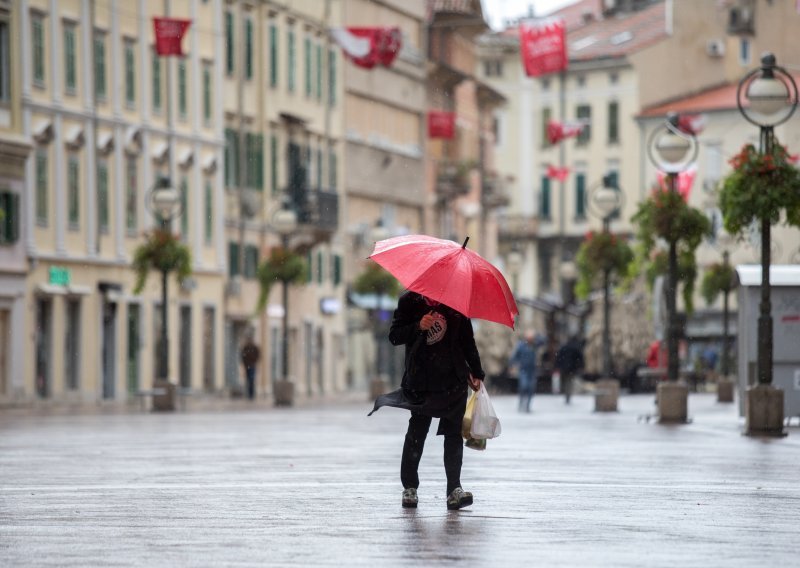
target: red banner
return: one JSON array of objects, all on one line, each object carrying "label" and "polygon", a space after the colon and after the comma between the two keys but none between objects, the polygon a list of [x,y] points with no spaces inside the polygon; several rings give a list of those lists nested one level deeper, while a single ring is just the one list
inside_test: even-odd
[{"label": "red banner", "polygon": [[550,120],[547,125],[546,128],[547,137],[550,144],[555,144],[564,139],[578,135],[582,131],[586,124],[582,122],[566,122],[562,123],[554,120]]},{"label": "red banner", "polygon": [[551,18],[532,22],[524,22],[520,24],[520,51],[523,65],[526,75],[530,77],[536,77],[565,70],[568,66],[568,59],[566,47],[566,33],[564,20]]},{"label": "red banner", "polygon": [[446,111],[437,111],[433,110],[428,112],[428,134],[429,138],[453,139],[455,132],[455,113]]},{"label": "red banner", "polygon": [[[693,166],[677,174],[676,184],[676,188],[678,192],[686,202],[688,202],[691,191],[697,172],[697,166]],[[665,189],[669,189],[666,180],[667,174],[659,170],[657,172],[657,178],[659,186]]]},{"label": "red banner", "polygon": [[333,39],[341,46],[346,56],[358,66],[369,70],[379,64],[387,67],[391,66],[402,47],[402,33],[398,27],[366,27],[360,28],[352,27],[350,28],[336,28],[331,30]]},{"label": "red banner", "polygon": [[163,18],[153,17],[153,23],[156,39],[155,43],[156,53],[160,56],[166,56],[173,55],[182,56],[184,55],[181,44],[183,37],[192,20],[169,18]]},{"label": "red banner", "polygon": [[571,171],[569,167],[558,167],[551,165],[547,165],[547,171],[546,176],[551,179],[555,179],[561,182],[565,181]]}]

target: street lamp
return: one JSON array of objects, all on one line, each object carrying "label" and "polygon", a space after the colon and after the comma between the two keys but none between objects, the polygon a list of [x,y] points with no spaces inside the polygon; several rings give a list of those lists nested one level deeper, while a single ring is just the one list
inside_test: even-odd
[{"label": "street lamp", "polygon": [[[153,405],[156,410],[174,410],[175,406],[174,387],[169,381],[168,313],[168,271],[162,269],[161,332],[158,372],[154,385],[154,389],[164,390],[164,394],[153,394]],[[161,231],[169,232],[171,228],[171,221],[179,216],[182,212],[180,193],[173,187],[169,178],[160,176],[149,193],[147,201],[148,208],[159,222]]]},{"label": "street lamp", "polygon": [[[603,231],[606,233],[610,232],[610,221],[622,208],[624,204],[624,195],[618,186],[614,176],[607,174],[602,178],[602,182],[590,189],[586,196],[587,208],[593,215],[601,219],[603,224]],[[611,361],[610,318],[610,267],[605,267],[603,275],[604,302],[603,307],[603,373],[606,378],[611,377],[612,368]]]},{"label": "street lamp", "polygon": [[[784,69],[777,66],[775,55],[766,52],[761,59],[761,67],[750,72],[740,81],[737,91],[737,107],[747,121],[759,127],[760,131],[759,153],[771,155],[774,145],[774,127],[787,121],[795,111],[798,103],[798,91],[797,86],[791,75]],[[769,218],[763,217],[761,221],[761,292],[760,313],[758,323],[758,384],[768,385],[772,384],[773,342],[773,323],[771,315],[770,280],[770,238],[771,224]],[[750,103],[747,107],[744,99]]]},{"label": "street lamp", "polygon": [[[282,283],[282,303],[283,307],[282,322],[282,380],[274,385],[274,396],[276,405],[282,405],[291,406],[293,399],[293,385],[289,378],[289,356],[288,333],[288,298],[289,282],[285,280]],[[272,219],[272,228],[280,235],[283,249],[288,253],[289,245],[289,239],[292,233],[297,229],[298,221],[296,213],[285,204],[282,208],[275,212]]]},{"label": "street lamp", "polygon": [[[666,173],[669,192],[677,191],[677,175],[688,167],[696,158],[698,150],[698,144],[694,135],[685,133],[678,129],[678,114],[670,113],[661,128],[656,129],[651,135],[647,148],[650,160],[658,169]],[[672,238],[669,242],[667,284],[665,292],[668,321],[667,337],[668,359],[667,377],[670,382],[677,382],[679,375],[678,346],[678,337],[680,333],[680,325],[678,321],[676,296],[678,275],[677,258],[677,242]]]}]

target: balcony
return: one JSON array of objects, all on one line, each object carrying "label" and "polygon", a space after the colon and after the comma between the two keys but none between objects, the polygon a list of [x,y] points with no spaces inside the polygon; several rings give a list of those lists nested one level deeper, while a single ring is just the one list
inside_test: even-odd
[{"label": "balcony", "polygon": [[303,186],[299,187],[295,186],[288,191],[291,206],[297,214],[300,225],[317,233],[330,234],[336,231],[338,227],[339,203],[338,194],[332,191],[323,189],[314,189]]},{"label": "balcony", "polygon": [[491,209],[508,206],[510,200],[506,188],[505,182],[501,177],[494,173],[488,173],[484,175],[482,183],[482,192],[481,199],[484,209]]},{"label": "balcony", "polygon": [[532,215],[513,214],[509,215],[503,215],[498,218],[499,241],[531,240],[536,238],[538,234],[538,218]]},{"label": "balcony", "polygon": [[477,167],[472,161],[440,161],[437,167],[437,172],[436,193],[442,198],[449,199],[470,193],[470,173]]}]

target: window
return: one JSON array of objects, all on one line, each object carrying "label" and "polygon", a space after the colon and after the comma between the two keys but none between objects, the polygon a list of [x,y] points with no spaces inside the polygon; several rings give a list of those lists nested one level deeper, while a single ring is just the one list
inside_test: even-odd
[{"label": "window", "polygon": [[740,63],[745,66],[750,65],[751,61],[751,48],[750,39],[742,37],[740,40],[740,50],[739,48]]},{"label": "window", "polygon": [[19,204],[19,194],[8,191],[0,191],[0,210],[4,213],[0,218],[0,244],[11,244],[16,242],[19,238],[20,215]]},{"label": "window", "polygon": [[49,185],[48,176],[49,172],[48,159],[48,154],[46,149],[42,148],[37,151],[36,156],[36,222],[41,226],[47,226],[48,222],[49,200]]},{"label": "window", "polygon": [[78,230],[80,223],[80,169],[79,158],[73,154],[68,160],[67,193],[68,220],[69,228],[73,230]]},{"label": "window", "polygon": [[[608,177],[609,187],[613,187],[616,191],[620,191],[618,177],[618,172],[619,162],[615,160],[609,161],[608,168]],[[621,211],[617,208],[610,217],[612,219],[619,219],[621,215]]]},{"label": "window", "polygon": [[329,150],[329,151],[329,172],[328,170],[329,177],[329,184],[331,191],[335,192],[337,188],[337,157],[334,149]]},{"label": "window", "polygon": [[36,86],[43,87],[45,83],[45,67],[44,20],[42,16],[38,14],[32,14],[32,33],[33,81]]},{"label": "window", "polygon": [[548,220],[551,218],[551,207],[550,186],[551,180],[546,176],[542,176],[541,181],[541,187],[540,200],[539,215],[541,219]]},{"label": "window", "polygon": [[334,286],[339,286],[342,280],[342,257],[336,253],[332,258],[332,278]]},{"label": "window", "polygon": [[547,130],[548,129],[548,125],[552,118],[552,109],[549,107],[545,107],[542,109],[541,140],[541,144],[542,148],[546,148],[550,146]]},{"label": "window", "polygon": [[259,259],[259,251],[257,246],[251,245],[245,245],[245,252],[244,277],[248,279],[252,279],[256,278]]},{"label": "window", "polygon": [[273,194],[277,194],[279,192],[278,183],[278,141],[277,136],[273,134],[270,138],[270,176],[271,190]]},{"label": "window", "polygon": [[106,92],[105,37],[104,33],[96,33],[94,40],[94,67],[95,95],[100,98],[106,98]]},{"label": "window", "polygon": [[203,116],[206,124],[211,124],[212,120],[212,71],[210,62],[203,65],[203,76],[202,80],[203,86]]},{"label": "window", "polygon": [[263,136],[261,135],[246,133],[245,138],[246,177],[245,183],[246,187],[263,190]]},{"label": "window", "polygon": [[245,22],[245,77],[248,80],[253,78],[253,24],[252,20],[248,18]]},{"label": "window", "polygon": [[270,52],[270,87],[276,87],[278,83],[278,31],[275,24],[271,22],[269,30]]},{"label": "window", "polygon": [[586,79],[584,75],[579,75],[576,79],[577,86],[580,88],[584,88],[586,83]]},{"label": "window", "polygon": [[8,20],[0,19],[0,103],[10,101],[10,96],[10,29]]},{"label": "window", "polygon": [[619,106],[618,102],[614,101],[609,103],[608,108],[608,141],[611,145],[619,142]]},{"label": "window", "polygon": [[77,84],[76,72],[75,25],[65,22],[63,29],[64,35],[64,71],[65,91],[69,94],[74,94],[76,90],[76,82]]},{"label": "window", "polygon": [[485,60],[484,63],[484,72],[485,76],[490,77],[501,77],[503,74],[503,64],[502,60]]},{"label": "window", "polygon": [[229,10],[225,14],[226,43],[225,41],[226,49],[226,71],[229,76],[234,72],[235,67],[234,50],[234,32],[233,15]]},{"label": "window", "polygon": [[126,175],[126,228],[129,235],[135,235],[138,228],[138,201],[137,196],[138,174],[138,165],[135,157],[130,156],[127,158]]},{"label": "window", "polygon": [[316,165],[315,169],[316,177],[316,187],[318,191],[322,191],[322,175],[323,157],[323,153],[321,148],[316,149]]},{"label": "window", "polygon": [[126,364],[128,393],[136,393],[139,389],[140,348],[141,307],[137,304],[128,304],[128,318],[127,351]]},{"label": "window", "polygon": [[229,276],[232,277],[236,276],[240,274],[240,270],[239,247],[238,243],[234,242],[229,242],[228,252],[228,256]]},{"label": "window", "polygon": [[312,96],[312,52],[311,39],[307,36],[304,40],[304,59],[305,63],[304,68],[305,73],[304,74],[305,94],[308,98]]},{"label": "window", "polygon": [[576,220],[582,220],[586,218],[586,213],[585,209],[586,203],[586,198],[585,173],[577,173],[575,177],[575,216]]},{"label": "window", "polygon": [[98,226],[102,232],[107,233],[109,228],[109,205],[108,200],[109,196],[108,185],[108,167],[105,160],[99,160],[97,166],[97,197],[98,219]]},{"label": "window", "polygon": [[328,102],[330,106],[334,106],[336,103],[336,52],[331,49],[328,53],[328,86],[329,90],[328,97]]},{"label": "window", "polygon": [[206,244],[212,244],[214,232],[213,225],[214,216],[213,189],[212,182],[207,179],[205,183],[205,203],[204,230],[205,240]]},{"label": "window", "polygon": [[324,260],[322,251],[318,251],[316,257],[317,255],[317,272],[316,270],[317,278],[317,283],[322,285],[324,276]]},{"label": "window", "polygon": [[186,76],[187,72],[185,60],[178,60],[178,100],[179,114],[182,119],[186,119],[187,111],[187,78]]},{"label": "window", "polygon": [[128,107],[134,107],[136,99],[135,90],[135,45],[133,41],[127,40],[126,39],[124,47],[125,69],[125,102]]},{"label": "window", "polygon": [[71,298],[65,302],[66,321],[65,332],[65,381],[67,390],[77,390],[79,387],[81,342],[80,343],[81,329],[81,303],[79,299]]},{"label": "window", "polygon": [[225,163],[224,167],[225,173],[225,182],[227,187],[238,187],[239,181],[239,137],[237,132],[232,129],[225,129],[226,146],[225,151]]},{"label": "window", "polygon": [[161,60],[159,55],[153,49],[152,58],[152,102],[154,111],[159,112],[161,108],[162,94],[162,79]]},{"label": "window", "polygon": [[591,138],[591,107],[588,105],[579,105],[576,110],[576,116],[578,120],[584,123],[584,127],[581,131],[577,138],[577,143],[581,145],[588,144]]},{"label": "window", "polygon": [[189,217],[190,217],[188,205],[188,196],[189,192],[188,183],[188,179],[185,174],[181,179],[180,185],[181,215],[180,214],[181,224],[181,237],[184,242],[188,241],[189,233]]},{"label": "window", "polygon": [[316,46],[316,97],[318,101],[322,101],[322,80],[323,54],[322,45],[318,44]]},{"label": "window", "polygon": [[287,89],[288,87],[289,92],[294,92],[295,88],[295,67],[296,63],[295,44],[295,35],[294,30],[290,29],[288,32],[287,40],[288,60],[287,64],[288,80]]}]

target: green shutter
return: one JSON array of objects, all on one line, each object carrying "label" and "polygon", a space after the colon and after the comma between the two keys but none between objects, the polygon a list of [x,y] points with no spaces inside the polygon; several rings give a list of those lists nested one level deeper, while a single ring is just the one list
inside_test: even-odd
[{"label": "green shutter", "polygon": [[316,47],[316,97],[318,101],[322,101],[322,73],[323,61],[322,63],[323,54],[322,45],[318,44]]},{"label": "green shutter", "polygon": [[229,257],[228,261],[229,265],[229,276],[233,277],[240,274],[239,263],[239,248],[238,243],[234,242],[229,242]]},{"label": "green shutter", "polygon": [[33,62],[33,73],[34,83],[43,84],[45,76],[44,65],[44,44],[43,21],[41,17],[35,17],[32,21]]},{"label": "green shutter", "polygon": [[125,49],[125,84],[126,102],[129,106],[135,104],[135,66],[134,47],[130,42],[126,42]]},{"label": "green shutter", "polygon": [[608,109],[608,141],[611,143],[615,143],[619,142],[619,106],[617,102],[610,102]]},{"label": "green shutter", "polygon": [[270,26],[270,86],[273,87],[277,86],[278,82],[278,32],[277,28],[273,23]]},{"label": "green shutter", "polygon": [[225,14],[226,38],[226,70],[228,74],[232,74],[235,68],[234,51],[234,36],[233,15],[229,10]]},{"label": "green shutter", "polygon": [[64,45],[65,67],[65,87],[68,92],[74,92],[76,87],[76,63],[75,40],[75,30],[73,26],[68,25],[64,27]]},{"label": "green shutter", "polygon": [[540,217],[544,219],[549,219],[551,214],[550,211],[550,180],[547,176],[543,176],[541,182],[541,194],[540,213]]},{"label": "green shutter", "polygon": [[335,192],[337,187],[337,157],[334,150],[329,151],[329,180],[330,190]]},{"label": "green shutter", "polygon": [[49,212],[48,204],[49,200],[48,165],[48,156],[45,150],[39,150],[36,155],[36,218],[38,223],[46,226],[48,222]]},{"label": "green shutter", "polygon": [[181,60],[178,63],[178,98],[179,114],[183,117],[185,117],[187,113],[187,73],[185,61]]},{"label": "green shutter", "polygon": [[550,107],[546,107],[542,109],[541,142],[542,147],[545,148],[550,145],[547,134],[547,126],[552,117],[552,111]]},{"label": "green shutter", "polygon": [[205,213],[204,222],[206,243],[210,244],[213,240],[213,193],[211,181],[207,180],[205,184]]},{"label": "green shutter", "polygon": [[264,139],[263,135],[259,134],[255,136],[256,149],[255,147],[256,154],[255,159],[255,185],[257,189],[262,190],[264,189]]},{"label": "green shutter", "polygon": [[105,37],[99,34],[95,39],[95,59],[94,63],[95,71],[95,92],[96,96],[104,98],[106,94],[105,57]]},{"label": "green shutter", "polygon": [[79,168],[79,163],[77,157],[70,157],[68,164],[68,222],[71,227],[76,228],[80,222],[80,191]]},{"label": "green shutter", "polygon": [[278,142],[277,138],[274,134],[270,136],[270,176],[271,190],[273,194],[277,194],[279,190],[278,187]]},{"label": "green shutter", "polygon": [[239,137],[237,132],[232,129],[225,129],[226,142],[225,163],[225,180],[228,187],[239,187]]},{"label": "green shutter", "polygon": [[161,85],[161,63],[160,56],[153,50],[152,59],[152,93],[153,107],[156,111],[161,109],[162,88]]},{"label": "green shutter", "polygon": [[188,180],[186,176],[183,176],[181,182],[180,190],[181,208],[181,212],[180,216],[181,220],[181,236],[184,241],[188,241],[189,235],[189,220],[190,216],[188,200],[188,195],[189,191],[188,184]]},{"label": "green shutter", "polygon": [[0,243],[9,244],[16,242],[19,237],[19,195],[12,192],[4,192],[0,194]]},{"label": "green shutter", "polygon": [[317,282],[322,285],[324,272],[323,271],[323,254],[320,250],[317,253]]},{"label": "green shutter", "polygon": [[245,24],[245,75],[247,79],[252,79],[253,75],[253,23],[251,19],[246,19]]},{"label": "green shutter", "polygon": [[586,197],[585,178],[585,174],[576,174],[575,183],[576,183],[575,206],[575,217],[578,219],[582,219],[586,217],[585,210]]},{"label": "green shutter", "polygon": [[295,34],[293,30],[289,30],[287,38],[288,46],[288,83],[287,87],[290,93],[295,91],[295,73],[296,72],[295,65],[296,56],[295,51]]},{"label": "green shutter", "polygon": [[331,49],[328,53],[328,84],[329,92],[328,101],[330,106],[334,106],[336,103],[336,52]]},{"label": "green shutter", "polygon": [[304,68],[305,72],[304,76],[305,78],[305,95],[310,98],[312,94],[312,50],[310,38],[306,37],[304,41],[304,56],[305,64]]},{"label": "green shutter", "polygon": [[126,218],[126,227],[129,233],[135,233],[138,227],[138,210],[137,193],[138,165],[135,157],[128,157],[127,161],[126,182],[127,204],[126,209],[127,213]]},{"label": "green shutter", "polygon": [[337,254],[333,256],[333,285],[338,286],[341,282],[342,277],[341,270],[342,259],[340,255]]},{"label": "green shutter", "polygon": [[211,83],[211,72],[208,66],[204,66],[203,71],[203,113],[204,119],[207,123],[211,121],[212,88]]},{"label": "green shutter", "polygon": [[108,231],[109,219],[108,186],[108,166],[103,162],[98,162],[97,167],[97,197],[98,219],[98,225],[101,230]]}]

